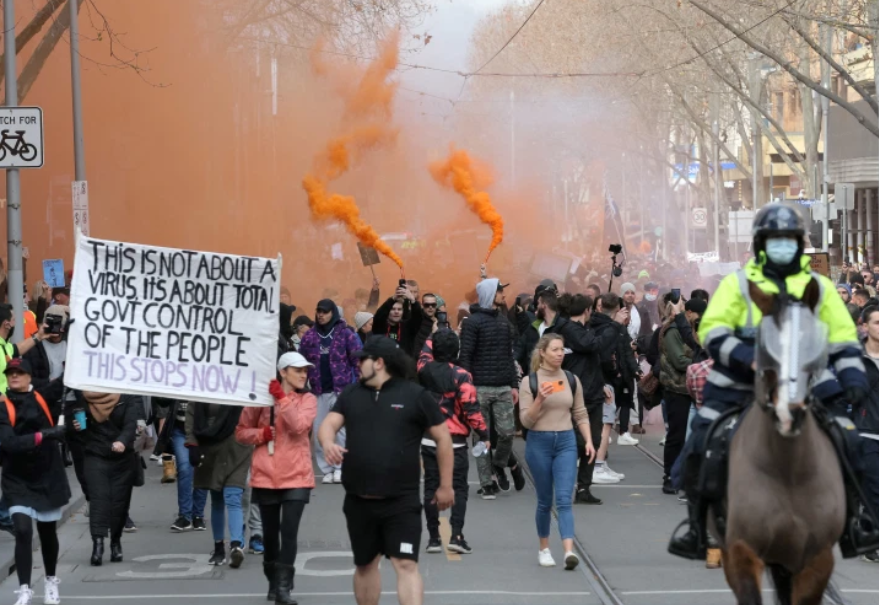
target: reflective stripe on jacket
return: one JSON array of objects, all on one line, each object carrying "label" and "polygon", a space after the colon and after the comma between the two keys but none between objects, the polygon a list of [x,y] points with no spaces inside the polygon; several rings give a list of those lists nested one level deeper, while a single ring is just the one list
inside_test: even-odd
[{"label": "reflective stripe on jacket", "polygon": [[[763,275],[762,263],[752,259],[740,270],[723,279],[711,300],[700,324],[699,335],[704,347],[716,362],[708,378],[707,391],[737,391],[742,394],[752,391],[754,378],[751,368],[754,358],[756,329],[762,319],[762,313],[751,300],[748,289],[749,281],[768,294],[779,294],[778,285]],[[810,271],[810,258],[802,255],[802,272],[786,277],[786,289],[792,297],[800,299],[813,277],[820,287],[818,318],[828,326],[829,356],[830,364],[837,376],[828,371],[817,378],[813,388],[815,395],[823,399],[839,394],[841,390],[836,377],[843,386],[859,385],[866,390],[867,384],[856,328],[846,307],[831,281],[825,277]]]}]

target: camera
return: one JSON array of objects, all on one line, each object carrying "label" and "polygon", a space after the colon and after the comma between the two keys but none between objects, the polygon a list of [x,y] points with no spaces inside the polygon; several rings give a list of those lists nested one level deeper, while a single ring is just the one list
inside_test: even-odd
[{"label": "camera", "polygon": [[62,333],[62,331],[64,320],[63,316],[51,315],[46,315],[44,319],[44,323],[47,327],[47,334],[58,335]]},{"label": "camera", "polygon": [[612,254],[612,277],[620,277],[622,274],[622,263],[617,263],[617,255],[622,253],[623,249],[621,244],[611,244],[608,249]]}]

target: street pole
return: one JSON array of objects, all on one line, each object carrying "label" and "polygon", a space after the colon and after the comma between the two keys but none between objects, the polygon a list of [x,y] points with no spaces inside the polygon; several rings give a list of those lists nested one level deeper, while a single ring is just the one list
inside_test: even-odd
[{"label": "street pole", "polygon": [[664,261],[668,259],[667,249],[668,235],[668,226],[667,222],[668,214],[668,200],[667,196],[668,182],[668,178],[667,169],[660,165],[662,199],[662,207],[663,211],[662,222],[662,257]]},{"label": "street pole", "polygon": [[[752,108],[751,111],[752,149],[752,208],[755,212],[759,207],[758,174],[763,172],[757,168],[762,160],[762,145],[759,139],[761,136],[759,128],[759,116],[757,110]],[[762,95],[761,94],[762,85],[757,64],[760,55],[754,52],[749,60],[750,74],[750,92],[752,100],[755,104],[760,104]]]},{"label": "street pole", "polygon": [[[21,210],[20,203],[20,176],[18,168],[10,168],[6,170],[7,218],[7,246],[8,262],[7,273],[8,297],[13,309],[13,319],[19,326],[24,324],[24,299]],[[6,97],[6,106],[11,107],[18,106],[14,1],[8,0],[3,3],[4,38]]]},{"label": "street pole", "polygon": [[[829,162],[828,151],[829,99],[822,94],[821,98],[823,115],[822,120],[823,152],[822,170],[823,168],[822,199],[825,210],[825,216],[823,234],[822,251],[829,252],[829,228],[830,218],[829,195]],[[821,60],[821,74],[822,84],[826,89],[830,89],[830,67],[827,61]],[[821,25],[824,29],[824,36],[825,50],[829,56],[832,52],[832,29],[826,25]],[[843,248],[842,257],[846,256],[845,246],[847,242],[843,242]]]},{"label": "street pole", "polygon": [[86,181],[86,175],[82,117],[81,83],[80,74],[79,40],[78,27],[78,12],[79,2],[75,0],[67,0],[70,12],[70,37],[71,71],[73,107],[74,154],[75,166],[75,181]]},{"label": "street pole", "polygon": [[721,188],[722,172],[719,157],[719,148],[717,141],[719,138],[719,97],[716,93],[712,98],[714,119],[712,124],[712,128],[714,136],[713,147],[714,177],[714,238],[715,248],[719,261],[721,254],[719,235]]}]

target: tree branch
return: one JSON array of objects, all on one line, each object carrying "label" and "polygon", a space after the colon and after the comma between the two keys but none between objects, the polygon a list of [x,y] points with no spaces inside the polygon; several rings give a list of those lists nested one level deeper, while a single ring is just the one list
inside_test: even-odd
[{"label": "tree branch", "polygon": [[791,28],[823,59],[854,89],[870,106],[874,113],[879,114],[879,105],[874,97],[859,83],[852,76],[852,75],[818,44],[814,40],[809,34],[805,31],[792,19],[786,16],[782,17]]},{"label": "tree branch", "polygon": [[[18,80],[18,89],[19,103],[23,102],[36,79],[49,57],[63,36],[70,26],[70,11],[62,11],[38,45],[24,67]],[[84,0],[77,0],[77,10],[81,8]]]},{"label": "tree branch", "polygon": [[[34,16],[28,25],[17,34],[16,39],[16,54],[20,53],[23,49],[36,35],[61,5],[65,3],[65,0],[47,0],[47,3]],[[5,77],[5,53],[0,53],[0,83],[2,83]]]},{"label": "tree branch", "polygon": [[793,67],[790,61],[783,58],[768,48],[760,44],[753,39],[739,27],[728,22],[718,13],[697,0],[688,0],[691,4],[716,21],[753,49],[771,59],[802,84],[819,94],[828,98],[847,111],[866,129],[879,139],[879,126],[873,123],[861,112],[850,103],[832,91],[816,83],[797,69]]}]

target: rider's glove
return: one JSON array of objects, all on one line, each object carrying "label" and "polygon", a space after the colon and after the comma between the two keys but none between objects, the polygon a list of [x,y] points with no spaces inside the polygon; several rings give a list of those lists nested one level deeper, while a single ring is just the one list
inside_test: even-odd
[{"label": "rider's glove", "polygon": [[849,404],[854,406],[858,404],[864,400],[867,396],[866,391],[861,387],[856,385],[854,386],[849,386],[845,388],[845,394]]}]

